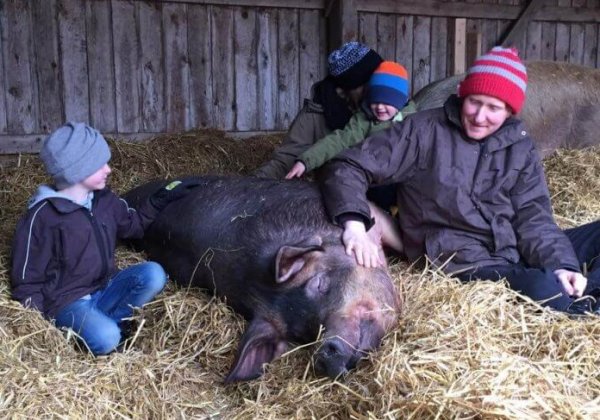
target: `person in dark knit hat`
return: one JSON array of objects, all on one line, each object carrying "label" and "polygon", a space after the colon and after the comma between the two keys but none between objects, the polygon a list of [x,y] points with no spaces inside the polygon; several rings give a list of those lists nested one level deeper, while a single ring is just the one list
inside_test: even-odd
[{"label": "person in dark knit hat", "polygon": [[354,113],[358,111],[363,98],[363,88],[375,70],[383,60],[375,51],[360,43],[353,41],[343,45],[328,55],[328,76],[313,86],[311,98],[304,99],[304,105],[293,121],[282,143],[274,152],[271,159],[253,172],[254,176],[277,179],[283,178],[293,166],[298,156],[320,139],[335,130],[344,128]]},{"label": "person in dark knit hat", "polygon": [[348,91],[361,87],[368,81],[375,70],[383,60],[375,51],[357,42],[348,42],[339,49],[332,52],[328,57],[328,66],[329,72],[336,86]]},{"label": "person in dark knit hat", "polygon": [[179,182],[159,190],[136,211],[128,207],[127,203],[105,187],[111,170],[108,164],[111,154],[108,144],[99,132],[86,124],[70,122],[59,128],[45,139],[40,155],[48,174],[52,177],[54,186],[41,185],[29,202],[27,211],[17,224],[12,246],[12,296],[27,307],[36,309],[59,327],[72,328],[94,355],[103,355],[115,350],[123,338],[122,328],[128,324],[124,319],[133,316],[132,307],[141,307],[161,291],[166,281],[166,274],[159,264],[152,262],[141,263],[119,271],[115,267],[114,254],[117,238],[141,238],[145,229],[168,203],[184,196],[193,185]]},{"label": "person in dark knit hat", "polygon": [[[600,240],[600,221],[564,231],[557,226],[553,218],[550,196],[539,156],[525,126],[515,117],[524,105],[527,82],[527,72],[515,49],[496,47],[475,61],[458,88],[458,94],[448,98],[443,107],[411,114],[406,120],[368,138],[358,146],[344,151],[327,164],[321,182],[324,202],[332,221],[344,228],[343,239],[347,253],[354,254],[359,264],[369,267],[380,264],[377,248],[366,234],[372,220],[365,194],[370,185],[395,184],[400,236],[406,259],[422,268],[427,264],[466,281],[479,279],[496,280],[506,278],[509,286],[544,306],[576,314],[586,311],[600,311],[595,299],[600,293],[600,263],[597,257]],[[588,267],[587,278],[580,272],[584,265]]]}]

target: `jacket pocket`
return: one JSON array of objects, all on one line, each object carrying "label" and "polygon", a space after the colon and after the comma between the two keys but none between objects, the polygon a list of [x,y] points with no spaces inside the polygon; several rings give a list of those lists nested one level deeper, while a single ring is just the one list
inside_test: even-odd
[{"label": "jacket pocket", "polygon": [[506,166],[507,162],[501,161],[497,158],[491,161],[487,169],[480,172],[477,177],[477,182],[479,186],[479,192],[484,196],[491,198],[501,196],[506,198],[516,183],[520,172],[518,168],[507,168]]},{"label": "jacket pocket", "polygon": [[451,269],[461,266],[477,264],[491,259],[491,246],[492,248],[491,237],[488,244],[483,238],[476,238],[471,236],[467,233],[446,229],[426,234],[426,249],[428,257],[438,265],[446,263],[446,261],[451,260],[448,266]]}]

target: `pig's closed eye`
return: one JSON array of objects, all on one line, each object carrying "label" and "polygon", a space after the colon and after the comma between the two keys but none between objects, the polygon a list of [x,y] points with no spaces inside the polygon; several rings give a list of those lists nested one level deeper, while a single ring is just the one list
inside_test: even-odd
[{"label": "pig's closed eye", "polygon": [[326,273],[320,273],[310,278],[306,285],[306,290],[308,294],[312,296],[321,295],[325,295],[329,290],[330,284],[330,280]]}]

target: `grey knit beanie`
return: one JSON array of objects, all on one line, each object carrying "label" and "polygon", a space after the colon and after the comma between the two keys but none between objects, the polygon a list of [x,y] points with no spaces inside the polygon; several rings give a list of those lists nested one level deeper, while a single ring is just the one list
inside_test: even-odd
[{"label": "grey knit beanie", "polygon": [[57,129],[45,139],[40,155],[47,172],[53,179],[57,188],[61,189],[82,181],[94,173],[110,160],[111,152],[105,139],[97,130],[83,123],[69,122]]}]

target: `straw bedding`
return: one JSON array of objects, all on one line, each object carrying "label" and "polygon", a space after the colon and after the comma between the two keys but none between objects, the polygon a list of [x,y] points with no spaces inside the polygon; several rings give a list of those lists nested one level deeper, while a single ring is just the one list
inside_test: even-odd
[{"label": "straw bedding", "polygon": [[[1,168],[0,198],[0,416],[20,418],[62,417],[85,418],[433,418],[592,418],[600,416],[600,322],[592,316],[575,319],[543,309],[501,285],[482,281],[464,285],[432,270],[417,271],[400,262],[392,265],[393,278],[405,297],[404,313],[395,329],[384,340],[383,345],[346,378],[335,381],[314,376],[310,360],[312,346],[295,348],[267,367],[266,374],[259,380],[225,387],[221,382],[232,360],[245,322],[225,305],[198,291],[181,289],[169,284],[164,292],[135,315],[139,328],[123,352],[95,358],[78,348],[76,337],[55,328],[38,314],[10,300],[9,277],[10,242],[14,225],[36,185],[46,180],[36,156],[22,156],[17,166]],[[113,153],[111,187],[121,193],[147,179],[193,173],[246,173],[266,159],[281,136],[251,138],[242,142],[228,139],[218,131],[204,131],[156,139],[143,145],[111,141]],[[600,149],[583,151],[561,151],[545,161],[557,219],[564,228],[600,217]],[[118,262],[123,266],[142,260],[144,256],[123,248],[118,251]]]}]

